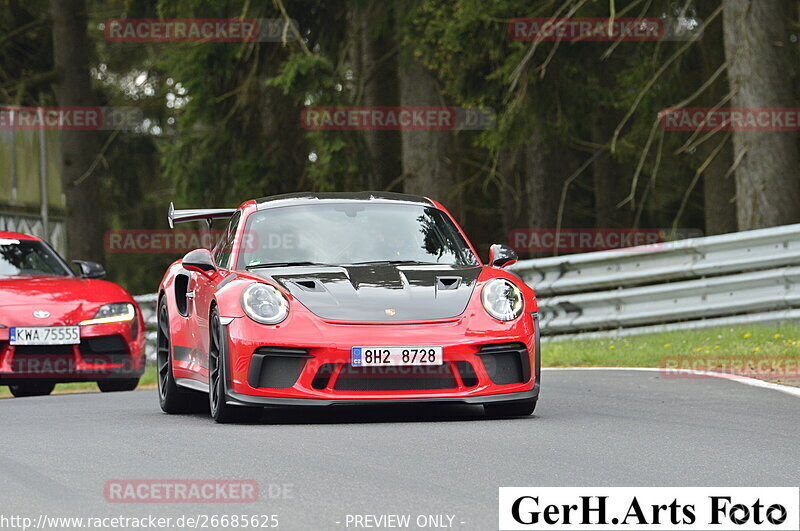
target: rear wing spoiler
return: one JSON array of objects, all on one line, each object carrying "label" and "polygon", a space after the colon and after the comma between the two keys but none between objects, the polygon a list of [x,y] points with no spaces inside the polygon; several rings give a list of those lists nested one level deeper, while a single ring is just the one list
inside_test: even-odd
[{"label": "rear wing spoiler", "polygon": [[174,224],[178,223],[202,220],[205,220],[210,228],[213,219],[229,218],[238,210],[234,208],[228,209],[188,209],[176,210],[173,203],[171,201],[168,212],[168,220],[170,228],[174,228]]}]

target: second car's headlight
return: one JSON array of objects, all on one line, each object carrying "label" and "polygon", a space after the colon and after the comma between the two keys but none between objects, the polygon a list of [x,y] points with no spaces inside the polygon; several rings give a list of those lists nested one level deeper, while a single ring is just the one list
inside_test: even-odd
[{"label": "second car's headlight", "polygon": [[93,318],[79,323],[81,325],[88,325],[130,321],[134,319],[135,315],[135,309],[132,303],[113,303],[104,305],[98,310]]},{"label": "second car's headlight", "polygon": [[522,313],[523,307],[523,296],[520,290],[512,283],[506,279],[496,278],[486,283],[483,287],[481,297],[483,305],[487,312],[493,317],[501,321],[510,321],[517,318]]},{"label": "second car's headlight", "polygon": [[254,283],[244,290],[242,296],[242,306],[246,314],[252,319],[263,324],[277,324],[284,320],[288,315],[289,308],[288,302],[282,293],[272,286],[262,283]]}]

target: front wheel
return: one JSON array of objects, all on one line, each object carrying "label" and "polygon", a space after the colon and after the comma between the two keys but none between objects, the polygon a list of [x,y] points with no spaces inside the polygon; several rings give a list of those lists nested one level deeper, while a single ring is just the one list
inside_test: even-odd
[{"label": "front wheel", "polygon": [[504,402],[493,404],[485,404],[484,407],[486,415],[492,418],[499,418],[522,417],[531,415],[535,410],[537,403],[537,398],[509,402]]},{"label": "front wheel", "polygon": [[209,364],[209,407],[211,416],[217,423],[229,423],[254,421],[258,419],[262,412],[261,408],[256,408],[241,406],[231,406],[226,403],[225,392],[225,382],[227,366],[225,353],[226,351],[224,338],[225,334],[219,318],[218,310],[214,307],[210,321]]},{"label": "front wheel", "polygon": [[19,398],[26,397],[45,396],[50,394],[54,389],[55,383],[36,382],[34,383],[28,383],[12,385],[9,386],[9,390],[13,396]]},{"label": "front wheel", "polygon": [[97,382],[100,391],[104,393],[113,392],[122,392],[135,390],[139,383],[139,378],[133,378],[127,379],[102,380]]}]

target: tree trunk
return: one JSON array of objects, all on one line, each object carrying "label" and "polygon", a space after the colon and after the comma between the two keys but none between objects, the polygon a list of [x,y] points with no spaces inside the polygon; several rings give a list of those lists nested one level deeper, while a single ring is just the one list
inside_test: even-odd
[{"label": "tree trunk", "polygon": [[[100,165],[90,172],[90,168],[99,152],[100,141],[98,132],[66,130],[62,131],[63,168],[63,185],[68,213],[66,226],[69,258],[102,261],[103,255],[104,210],[107,206],[100,203],[101,192]],[[87,107],[95,105],[89,73],[90,46],[87,35],[87,16],[85,0],[52,0],[54,65],[59,77],[55,85],[56,99],[60,107]]]},{"label": "tree trunk", "polygon": [[[558,222],[558,209],[565,175],[571,172],[570,168],[571,156],[564,147],[560,154],[567,159],[560,164],[555,163],[551,155],[552,149],[536,127],[526,144],[517,149],[503,148],[498,154],[498,166],[503,182],[499,195],[502,225],[509,245],[515,248],[523,256],[535,257],[553,254],[553,250],[545,250],[533,248],[527,250],[513,241],[511,231],[518,229],[523,232],[533,229],[555,230]],[[570,209],[567,203],[561,229],[569,228],[570,220],[566,218]]]},{"label": "tree trunk", "polygon": [[[705,235],[711,235],[735,232],[737,228],[737,211],[735,201],[736,194],[735,177],[729,172],[733,162],[733,142],[729,139],[703,173],[703,186]],[[711,77],[725,60],[723,41],[722,20],[716,20],[704,31],[704,37],[698,44],[701,55],[703,82]],[[722,100],[730,89],[726,76],[719,76],[708,91],[708,106],[712,107]],[[714,139],[703,143],[699,148],[698,164],[702,164],[712,153],[725,133],[720,131]],[[710,3],[704,6],[709,13],[700,13],[704,19],[716,6]]]},{"label": "tree trunk", "polygon": [[562,179],[549,170],[547,145],[539,133],[535,132],[528,143],[523,147],[522,162],[523,166],[522,171],[523,180],[521,193],[522,207],[527,228],[540,228],[555,229],[557,222],[558,207],[560,199]]},{"label": "tree trunk", "polygon": [[[735,232],[737,228],[737,216],[735,200],[736,194],[736,183],[733,175],[729,174],[733,159],[733,147],[729,139],[725,145],[707,167],[703,174],[703,186],[705,229],[705,235],[711,235]],[[703,154],[700,159],[705,160],[717,146],[712,140],[704,144],[700,149]]]},{"label": "tree trunk", "polygon": [[[402,167],[405,193],[429,196],[446,204],[450,199],[455,203],[457,198],[452,197],[453,172],[451,158],[453,132],[438,130],[403,130],[401,134],[402,142]],[[409,55],[399,59],[399,68],[400,104],[405,107],[434,106],[442,105],[435,77],[432,73]]]},{"label": "tree trunk", "polygon": [[[794,104],[791,92],[789,50],[787,35],[788,4],[780,0],[724,0],[724,37],[730,86],[735,92],[733,107],[790,107]],[[760,132],[734,131],[733,136],[734,160],[742,159],[735,171],[739,230],[744,230],[800,222],[800,155],[795,132]]]},{"label": "tree trunk", "polygon": [[[629,204],[624,209],[616,207],[625,197],[629,191],[630,184],[627,179],[623,179],[624,171],[607,150],[595,159],[592,165],[592,170],[595,206],[595,228],[629,227],[632,222],[632,214]],[[593,144],[603,145],[610,141],[613,135],[615,126],[620,120],[607,106],[601,105],[593,116],[591,130]]]},{"label": "tree trunk", "polygon": [[[359,4],[354,8],[353,23],[356,29],[357,42],[355,48],[358,80],[362,91],[360,104],[370,107],[391,106],[398,106],[398,80],[396,43],[393,37],[395,21],[392,16],[392,10],[375,2]],[[401,140],[399,131],[367,130],[363,132],[369,155],[370,168],[365,184],[369,190],[383,190],[390,186],[401,184],[396,181],[401,174],[400,154],[401,150]]]}]

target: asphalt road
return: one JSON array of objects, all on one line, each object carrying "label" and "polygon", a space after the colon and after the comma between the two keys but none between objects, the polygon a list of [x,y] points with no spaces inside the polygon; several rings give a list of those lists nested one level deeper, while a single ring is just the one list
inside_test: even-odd
[{"label": "asphalt road", "polygon": [[[420,409],[277,410],[257,425],[217,425],[202,415],[180,417],[160,413],[155,390],[113,394],[66,395],[0,401],[0,515],[99,516],[159,516],[243,514],[278,514],[281,530],[346,529],[347,514],[397,514],[454,516],[452,529],[497,530],[498,486],[797,486],[800,468],[800,399],[783,393],[716,379],[662,379],[657,372],[549,371],[544,374],[539,408],[531,418],[487,420],[479,408],[454,406]],[[260,484],[261,500],[246,504],[111,504],[104,499],[104,483],[121,479],[212,479],[252,479]]]}]

